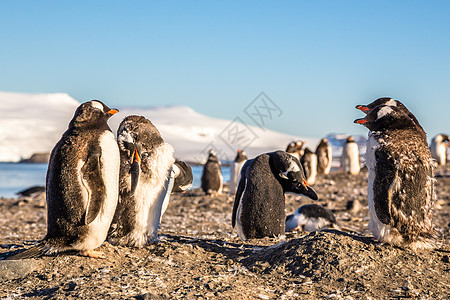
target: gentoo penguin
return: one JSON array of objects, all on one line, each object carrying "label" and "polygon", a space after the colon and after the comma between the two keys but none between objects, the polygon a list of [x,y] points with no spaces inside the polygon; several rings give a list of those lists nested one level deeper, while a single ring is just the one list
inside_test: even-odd
[{"label": "gentoo penguin", "polygon": [[230,177],[229,194],[231,195],[235,195],[237,187],[239,177],[241,169],[245,162],[248,158],[245,153],[245,152],[239,149],[238,151],[237,149],[237,154],[233,163],[230,168]]},{"label": "gentoo penguin", "polygon": [[105,104],[97,100],[93,100],[82,104],[76,110],[73,118],[70,122],[67,130],[52,150],[48,167],[46,182],[47,220],[47,233],[43,240],[36,246],[13,257],[13,259],[34,257],[41,255],[49,255],[69,250],[77,250],[81,255],[99,258],[103,257],[103,253],[92,250],[98,247],[105,241],[116,207],[118,199],[119,151],[113,134],[106,121],[118,110],[108,108]]},{"label": "gentoo penguin", "polygon": [[214,151],[210,149],[209,155],[207,161],[204,166],[201,178],[201,187],[207,195],[219,195],[222,193],[223,183],[223,177],[221,169],[221,164],[219,160],[216,156]]},{"label": "gentoo penguin", "polygon": [[415,123],[407,113],[395,106],[377,106],[368,113],[365,118],[355,120],[355,123],[362,124],[370,130],[367,146],[366,159],[368,170],[368,191],[369,213],[370,218],[369,227],[374,237],[381,242],[414,249],[421,248],[431,248],[435,245],[432,241],[433,232],[432,223],[432,211],[435,203],[434,178],[433,162],[427,144]]},{"label": "gentoo penguin", "polygon": [[431,142],[430,147],[432,158],[436,160],[438,166],[442,166],[446,164],[447,156],[447,149],[449,140],[449,136],[445,134],[438,134],[433,138]]},{"label": "gentoo penguin", "polygon": [[239,236],[242,240],[253,238],[257,238],[270,237],[284,234],[285,230],[285,199],[284,192],[290,192],[305,195],[314,200],[318,199],[316,192],[307,184],[302,167],[298,159],[283,151],[274,152],[262,154],[253,159],[247,160],[242,169],[232,213],[232,226],[236,229]]},{"label": "gentoo penguin", "polygon": [[156,127],[145,117],[132,115],[125,118],[119,126],[117,134],[117,142],[119,146],[120,156],[119,202],[110,232],[109,239],[113,244],[140,247],[156,239],[162,213],[163,203],[169,188],[169,174],[175,161],[173,154],[173,147],[164,141]]},{"label": "gentoo penguin", "polygon": [[356,108],[367,114],[370,110],[376,107],[381,105],[392,106],[396,107],[406,113],[413,121],[417,128],[417,129],[421,134],[425,140],[427,139],[426,134],[424,130],[415,116],[408,109],[403,103],[398,100],[395,100],[389,97],[382,97],[377,99],[371,103],[367,105],[357,105]]},{"label": "gentoo penguin", "polygon": [[292,141],[291,144],[290,142],[286,148],[286,152],[292,155],[298,159],[300,162],[300,160],[304,153],[304,151],[302,148],[304,145],[306,143],[300,140],[296,140],[298,141]]},{"label": "gentoo penguin", "polygon": [[328,209],[320,205],[314,204],[310,204],[299,207],[293,214],[286,216],[286,223],[285,228],[286,232],[297,230],[304,231],[319,231],[323,229],[336,226],[336,219],[333,213]]},{"label": "gentoo penguin", "polygon": [[306,176],[306,180],[309,185],[311,185],[315,184],[317,173],[317,155],[310,150],[309,148],[305,148],[303,156],[302,156],[300,161],[304,170]]},{"label": "gentoo penguin", "polygon": [[331,170],[332,158],[332,149],[327,138],[322,138],[316,149],[316,153],[318,162],[317,167],[317,173],[320,174],[329,174],[330,170]]},{"label": "gentoo penguin", "polygon": [[359,174],[360,170],[359,150],[358,145],[354,140],[354,138],[350,136],[346,140],[343,146],[343,149],[341,159],[341,166],[342,170],[346,173],[351,173],[349,174],[355,175]]}]

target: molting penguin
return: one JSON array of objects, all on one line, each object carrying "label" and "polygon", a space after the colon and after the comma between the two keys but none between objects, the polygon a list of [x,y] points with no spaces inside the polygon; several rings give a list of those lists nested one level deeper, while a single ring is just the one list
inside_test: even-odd
[{"label": "molting penguin", "polygon": [[317,173],[320,174],[329,174],[330,170],[331,170],[332,158],[332,149],[327,138],[323,138],[320,142],[316,149],[316,153],[318,161],[317,169]]},{"label": "molting penguin", "polygon": [[270,237],[284,234],[285,230],[285,199],[284,192],[290,192],[305,195],[314,200],[318,199],[317,195],[313,189],[306,183],[305,176],[300,162],[294,157],[283,151],[274,152],[262,154],[253,159],[248,160],[243,166],[234,203],[232,215],[232,226],[236,228],[239,236],[242,240],[253,238],[257,238]]},{"label": "molting penguin", "polygon": [[241,169],[247,159],[248,159],[244,151],[243,151],[239,149],[235,158],[234,162],[231,166],[230,171],[230,181],[229,194],[231,195],[235,195],[238,183],[238,181]]},{"label": "molting penguin", "polygon": [[173,154],[174,150],[170,144],[165,143],[159,132],[151,121],[141,116],[127,116],[119,126],[117,134],[117,142],[119,146],[120,158],[119,202],[110,233],[110,240],[113,244],[140,247],[152,241],[157,238],[157,232],[160,222],[164,200],[169,192],[169,174],[175,161]]},{"label": "molting penguin", "polygon": [[292,155],[298,159],[300,162],[300,160],[304,153],[304,151],[302,148],[305,143],[304,141],[299,140],[297,141],[292,141],[291,144],[290,142],[286,148],[286,152]]},{"label": "molting penguin", "polygon": [[367,114],[371,110],[376,107],[381,105],[384,106],[391,106],[396,107],[400,110],[407,114],[413,121],[417,128],[417,129],[421,134],[425,140],[425,142],[427,138],[424,130],[417,119],[403,103],[398,100],[395,100],[389,97],[383,97],[377,99],[371,103],[367,105],[357,105],[356,108]]},{"label": "molting penguin", "polygon": [[209,155],[207,161],[204,165],[201,180],[201,187],[207,195],[219,195],[222,193],[223,183],[223,178],[220,165],[221,165],[219,160],[216,156],[213,150],[210,150]]},{"label": "molting penguin", "polygon": [[435,202],[433,163],[429,149],[415,123],[407,113],[397,107],[389,106],[377,106],[368,113],[365,118],[355,120],[355,123],[362,124],[370,130],[366,155],[366,161],[368,169],[368,196],[370,221],[369,228],[376,240],[398,246],[414,248],[434,248],[432,221],[432,212]]},{"label": "molting penguin", "polygon": [[322,206],[315,204],[310,204],[299,207],[293,214],[286,216],[286,223],[285,228],[286,232],[297,230],[304,231],[319,231],[326,228],[337,228],[336,219],[333,213],[328,209]]},{"label": "molting penguin", "polygon": [[437,134],[432,140],[430,145],[430,149],[432,157],[436,160],[438,166],[442,166],[446,164],[447,156],[447,149],[448,145],[447,144],[449,141],[449,136],[445,134]]},{"label": "molting penguin", "polygon": [[12,259],[28,258],[43,255],[49,255],[70,250],[77,250],[81,255],[99,258],[103,257],[103,253],[92,250],[98,247],[105,241],[116,207],[118,199],[119,151],[113,134],[108,126],[107,121],[117,110],[109,108],[97,99],[81,104],[77,109],[66,131],[51,152],[46,180],[47,218],[47,233],[43,240],[36,246],[16,255]]},{"label": "molting penguin", "polygon": [[302,156],[300,161],[302,165],[305,172],[307,184],[311,185],[315,184],[317,173],[317,155],[314,153],[308,148],[306,148],[304,152],[304,155]]},{"label": "molting penguin", "polygon": [[353,137],[348,137],[345,142],[343,146],[343,150],[341,158],[341,166],[342,170],[346,173],[351,173],[349,174],[355,175],[359,174],[360,170],[359,150],[358,146],[359,145],[355,142]]}]

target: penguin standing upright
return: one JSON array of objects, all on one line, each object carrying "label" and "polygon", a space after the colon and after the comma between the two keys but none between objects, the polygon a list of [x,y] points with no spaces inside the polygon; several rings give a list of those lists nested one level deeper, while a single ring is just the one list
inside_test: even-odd
[{"label": "penguin standing upright", "polygon": [[380,105],[370,110],[365,118],[355,120],[355,123],[362,124],[370,130],[366,155],[366,162],[368,170],[369,229],[377,240],[394,245],[415,249],[422,248],[431,248],[435,245],[433,241],[432,212],[435,201],[433,161],[429,150],[421,132],[411,117],[403,110],[393,106]]},{"label": "penguin standing upright", "polygon": [[306,143],[300,140],[296,140],[298,141],[294,141],[290,142],[286,148],[286,152],[292,155],[298,159],[300,162],[300,160],[304,153],[304,149],[302,148],[304,145]]},{"label": "penguin standing upright", "polygon": [[437,134],[432,140],[430,144],[430,149],[432,157],[432,158],[436,160],[438,166],[442,166],[446,164],[447,158],[447,149],[448,145],[447,144],[449,141],[449,136],[445,134]]},{"label": "penguin standing upright", "polygon": [[230,168],[230,177],[229,194],[231,195],[235,195],[237,187],[239,177],[241,169],[245,162],[248,158],[245,153],[245,152],[239,149],[238,148],[237,153],[237,154],[233,163]]},{"label": "penguin standing upright", "polygon": [[270,237],[284,234],[285,230],[285,199],[284,192],[290,192],[305,195],[314,200],[318,199],[317,195],[313,189],[307,184],[301,164],[296,158],[283,151],[274,152],[262,154],[253,159],[247,160],[242,169],[232,213],[232,226],[237,230],[239,237],[243,240],[254,238]]},{"label": "penguin standing upright", "polygon": [[221,169],[221,164],[214,151],[210,149],[209,155],[207,161],[204,166],[201,179],[201,187],[207,195],[219,195],[222,193],[223,183],[223,177]]},{"label": "penguin standing upright", "polygon": [[349,173],[353,175],[355,175],[359,174],[360,170],[359,150],[358,145],[354,140],[354,138],[350,136],[346,140],[344,145],[343,146],[343,150],[341,158],[341,165],[342,169],[345,173]]},{"label": "penguin standing upright", "polygon": [[317,161],[318,159],[317,172],[319,174],[329,174],[330,170],[331,170],[332,158],[332,149],[327,138],[322,138],[316,149]]},{"label": "penguin standing upright", "polygon": [[111,243],[128,246],[140,247],[156,239],[162,213],[163,204],[170,187],[169,175],[175,161],[173,154],[173,147],[164,141],[156,127],[146,117],[133,115],[125,118],[119,126],[117,134],[117,142],[119,146],[120,158],[119,202],[109,236]]},{"label": "penguin standing upright", "polygon": [[317,173],[317,155],[314,153],[308,148],[306,148],[302,157],[300,161],[302,165],[305,172],[307,184],[311,185],[315,184]]},{"label": "penguin standing upright", "polygon": [[103,253],[94,250],[104,242],[115,211],[118,199],[119,151],[114,136],[107,123],[108,119],[119,111],[109,108],[97,99],[81,104],[77,109],[68,127],[51,152],[46,179],[47,219],[47,233],[43,240],[34,247],[12,257],[12,259],[20,259],[52,254],[70,250],[78,250],[80,255],[103,259]]}]

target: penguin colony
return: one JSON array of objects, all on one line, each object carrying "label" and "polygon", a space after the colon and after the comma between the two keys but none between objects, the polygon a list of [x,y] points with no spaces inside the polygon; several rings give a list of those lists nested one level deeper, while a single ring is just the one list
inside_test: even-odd
[{"label": "penguin colony", "polygon": [[[165,142],[151,121],[141,116],[126,116],[119,126],[116,140],[106,121],[119,110],[109,108],[98,99],[82,103],[77,109],[67,129],[51,152],[46,181],[47,215],[47,234],[37,245],[12,257],[18,259],[49,255],[70,250],[78,251],[80,255],[102,259],[103,253],[94,250],[108,238],[111,243],[124,246],[141,247],[157,239],[161,220],[166,209],[172,192],[182,192],[192,187],[193,175],[188,163],[174,159],[174,148]],[[397,246],[418,249],[435,247],[432,223],[432,213],[435,202],[434,179],[434,158],[438,164],[445,164],[449,136],[441,134],[434,138],[429,150],[425,132],[414,115],[399,101],[384,97],[376,100],[370,104],[357,106],[366,116],[354,122],[369,128],[366,156],[368,175],[369,228],[376,240]],[[230,175],[230,195],[235,195],[232,211],[232,225],[242,240],[267,237],[283,236],[286,231],[300,230],[315,231],[337,226],[335,217],[330,210],[315,204],[305,205],[286,217],[284,193],[296,193],[317,201],[318,196],[312,187],[318,174],[329,174],[332,160],[332,151],[328,140],[323,138],[314,152],[304,147],[304,141],[292,141],[285,150],[265,153],[249,160],[243,151],[238,150]],[[211,150],[203,169],[200,188],[208,195],[221,195],[223,187],[223,178],[218,157]],[[344,172],[358,175],[360,168],[358,147],[353,138],[349,137],[344,144],[341,164]]]}]

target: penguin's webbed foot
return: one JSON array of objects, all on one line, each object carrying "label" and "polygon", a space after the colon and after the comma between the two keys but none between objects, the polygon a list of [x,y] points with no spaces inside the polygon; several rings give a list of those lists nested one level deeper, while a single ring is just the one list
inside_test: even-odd
[{"label": "penguin's webbed foot", "polygon": [[82,256],[84,256],[93,258],[97,258],[101,259],[106,258],[105,254],[103,252],[92,250],[83,250],[78,253]]}]

